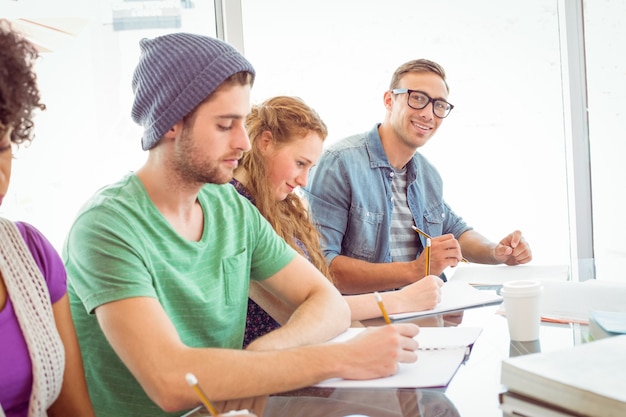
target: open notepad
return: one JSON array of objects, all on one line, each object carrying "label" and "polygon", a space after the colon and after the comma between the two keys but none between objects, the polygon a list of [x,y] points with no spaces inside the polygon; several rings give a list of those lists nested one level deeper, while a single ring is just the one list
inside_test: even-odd
[{"label": "open notepad", "polygon": [[390,319],[394,321],[411,318],[426,316],[477,307],[498,304],[502,303],[502,297],[494,290],[479,290],[464,282],[452,282],[445,282],[441,289],[441,301],[434,309],[428,310],[402,313],[389,315]]},{"label": "open notepad", "polygon": [[[409,364],[401,363],[397,373],[389,377],[366,380],[348,380],[337,378],[328,379],[316,385],[320,387],[353,388],[437,388],[447,386],[459,367],[466,359],[469,354],[471,347],[483,329],[475,327],[421,327],[420,332],[416,338],[419,342],[418,361]],[[349,330],[332,341],[344,341],[355,336],[365,328],[350,328]]]},{"label": "open notepad", "polygon": [[[213,417],[213,414],[203,406],[199,406],[183,415],[180,417]],[[219,414],[220,417],[243,416],[249,416],[249,410],[235,410]]]}]

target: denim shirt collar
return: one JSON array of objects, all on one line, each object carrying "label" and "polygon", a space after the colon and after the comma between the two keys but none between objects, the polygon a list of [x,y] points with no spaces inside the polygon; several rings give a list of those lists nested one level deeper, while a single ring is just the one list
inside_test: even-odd
[{"label": "denim shirt collar", "polygon": [[[388,172],[394,171],[390,163],[382,145],[382,140],[379,133],[379,128],[382,123],[378,123],[366,134],[365,147],[369,157],[370,168],[374,169],[379,168],[386,168]],[[407,179],[410,184],[416,179],[416,168],[415,153],[406,165],[407,171]]]}]

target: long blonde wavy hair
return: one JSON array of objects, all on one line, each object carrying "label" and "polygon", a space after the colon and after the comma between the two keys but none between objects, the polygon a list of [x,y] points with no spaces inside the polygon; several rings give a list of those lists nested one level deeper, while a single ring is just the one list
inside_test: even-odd
[{"label": "long blonde wavy hair", "polygon": [[302,250],[296,243],[295,238],[299,239],[307,250],[311,263],[332,281],[330,271],[321,250],[320,234],[312,222],[307,209],[300,196],[294,193],[289,194],[283,201],[276,201],[269,182],[266,162],[256,141],[265,131],[270,132],[275,146],[280,147],[302,138],[310,132],[316,132],[324,141],[328,133],[326,125],[317,113],[298,97],[278,96],[267,100],[259,105],[255,105],[246,120],[246,128],[252,144],[251,150],[244,155],[237,170],[245,170],[247,180],[244,185],[252,197],[257,208],[273,227],[277,234],[283,238],[289,245],[302,254]]}]

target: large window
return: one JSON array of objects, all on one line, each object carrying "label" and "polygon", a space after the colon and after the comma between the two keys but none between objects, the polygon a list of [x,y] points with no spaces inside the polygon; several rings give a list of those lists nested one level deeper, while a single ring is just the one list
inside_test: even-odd
[{"label": "large window", "polygon": [[37,65],[42,100],[48,108],[36,116],[36,137],[30,147],[22,147],[16,152],[10,190],[0,209],[3,216],[30,222],[41,230],[59,251],[76,213],[82,204],[100,187],[120,178],[125,172],[139,168],[147,154],[141,150],[141,129],[130,118],[132,100],[131,79],[140,51],[138,43],[140,39],[176,31],[187,31],[216,36],[213,0],[131,0],[88,0],[24,0],[16,1],[0,0],[0,16],[11,18],[17,27],[27,32],[32,40],[44,51]]},{"label": "large window", "polygon": [[421,150],[438,168],[443,178],[446,199],[457,212],[479,231],[495,241],[518,228],[523,231],[533,250],[535,263],[569,264],[569,241],[558,15],[556,2],[533,0],[514,2],[475,1],[359,0],[295,2],[287,0],[244,0],[242,4],[245,54],[258,69],[259,76],[252,93],[257,102],[275,94],[292,94],[300,96],[318,110],[329,126],[329,144],[351,134],[368,130],[384,117],[383,94],[396,67],[407,60],[423,57],[437,61],[445,67],[451,88],[449,100],[456,106],[438,132]]},{"label": "large window", "polygon": [[623,220],[623,216],[626,211],[626,169],[623,161],[626,154],[626,142],[624,138],[626,131],[626,56],[623,52],[626,48],[626,28],[623,17],[626,16],[626,0],[611,0],[609,1],[585,1],[585,45],[587,69],[587,79],[589,104],[588,108],[593,202],[594,251],[598,278],[604,280],[626,281],[624,273],[626,269],[626,224]]}]

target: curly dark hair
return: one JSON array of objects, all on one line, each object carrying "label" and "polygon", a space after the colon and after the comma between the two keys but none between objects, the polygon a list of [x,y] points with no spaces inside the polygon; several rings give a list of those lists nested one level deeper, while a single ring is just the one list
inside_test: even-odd
[{"label": "curly dark hair", "polygon": [[40,94],[36,83],[37,78],[33,68],[34,61],[39,55],[34,45],[13,29],[9,21],[4,19],[0,19],[0,136],[4,136],[8,129],[12,126],[11,141],[17,144],[31,141],[34,136],[33,110],[37,108],[45,111],[45,105],[40,102]]}]

